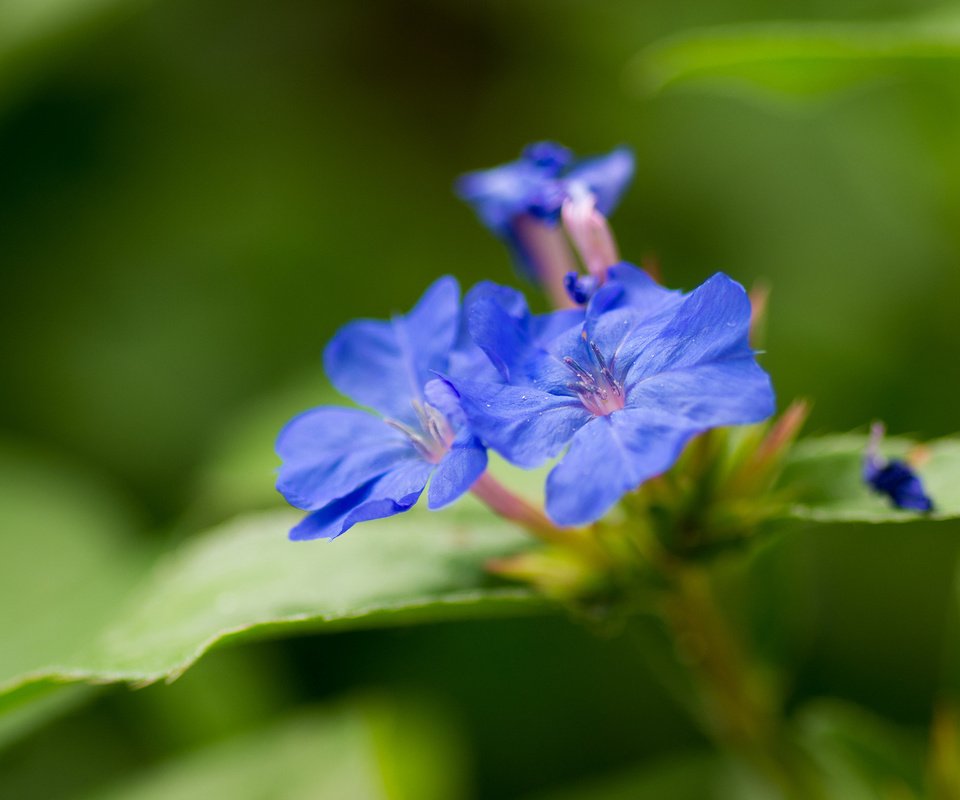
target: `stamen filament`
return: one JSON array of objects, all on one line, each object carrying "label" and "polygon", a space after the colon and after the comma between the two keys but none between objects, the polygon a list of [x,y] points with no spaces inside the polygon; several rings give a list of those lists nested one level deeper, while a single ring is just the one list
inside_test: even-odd
[{"label": "stamen filament", "polygon": [[448,451],[454,440],[454,432],[444,414],[432,406],[414,399],[412,405],[421,427],[419,432],[406,424],[393,419],[384,419],[388,425],[406,436],[419,455],[431,463],[437,464]]},{"label": "stamen filament", "polygon": [[607,415],[624,407],[625,400],[623,389],[595,341],[586,342],[586,332],[583,331],[583,341],[588,347],[597,366],[593,371],[588,371],[570,356],[563,357],[562,362],[579,380],[566,384],[567,388],[577,394],[584,406],[589,412],[598,416]]}]

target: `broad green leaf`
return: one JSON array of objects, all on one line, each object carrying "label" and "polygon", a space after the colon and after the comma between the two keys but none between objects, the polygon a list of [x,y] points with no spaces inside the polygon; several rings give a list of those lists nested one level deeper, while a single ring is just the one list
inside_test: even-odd
[{"label": "broad green leaf", "polygon": [[126,782],[89,796],[87,800],[150,800],[230,798],[235,800],[340,798],[363,800],[454,800],[465,795],[462,754],[446,720],[433,709],[408,702],[399,705],[381,698],[367,698],[334,708],[304,712],[271,727],[228,740],[153,769]]},{"label": "broad green leaf", "polygon": [[[944,439],[922,445],[929,457],[918,471],[936,507],[932,514],[924,515],[894,508],[888,499],[870,491],[861,476],[863,452],[866,446],[866,437],[857,435],[839,435],[802,440],[795,446],[781,480],[781,485],[795,501],[790,510],[790,515],[796,518],[821,522],[907,522],[925,519],[940,520],[960,517],[960,440]],[[886,439],[883,449],[884,456],[901,457],[917,445],[902,439]]]},{"label": "broad green leaf", "polygon": [[[0,441],[0,650],[0,682],[42,666],[56,666],[65,655],[82,646],[91,633],[107,623],[116,610],[117,599],[124,596],[148,561],[133,536],[141,525],[111,489],[73,465],[14,444]],[[16,693],[0,696],[0,742],[28,731],[82,699],[81,695],[59,696],[53,686],[33,686]]]},{"label": "broad green leaf", "polygon": [[656,92],[682,84],[747,85],[799,96],[822,94],[883,74],[882,70],[926,63],[960,65],[960,19],[953,15],[893,22],[871,23],[809,22],[736,25],[683,33],[653,45],[638,56],[631,74],[644,91]]},{"label": "broad green leaf", "polygon": [[[429,621],[446,618],[527,612],[544,606],[527,591],[495,584],[484,572],[484,561],[526,547],[528,538],[490,515],[465,512],[458,513],[413,512],[398,518],[365,524],[333,542],[290,543],[285,535],[299,515],[286,511],[246,516],[186,542],[141,574],[131,594],[113,597],[111,617],[105,622],[78,614],[67,603],[34,642],[26,633],[20,653],[0,674],[0,693],[38,680],[146,683],[178,675],[217,642],[250,636]],[[76,578],[95,585],[99,577],[95,565],[87,565]],[[72,632],[62,644],[56,635],[61,627]],[[22,616],[19,626],[28,632],[34,621]]]},{"label": "broad green leaf", "polygon": [[[8,730],[29,730],[30,706],[44,698],[37,720],[59,706],[52,692],[64,680],[148,682],[177,675],[220,639],[319,628],[387,625],[460,616],[497,614],[531,609],[539,604],[528,592],[496,582],[485,574],[483,562],[525,546],[530,539],[488,513],[481,513],[469,497],[449,511],[435,514],[418,510],[404,516],[359,526],[334,542],[290,543],[286,534],[299,515],[288,510],[249,516],[187,541],[158,560],[134,535],[140,527],[112,494],[82,473],[33,456],[19,448],[5,446],[0,448],[0,635],[0,714],[17,713]],[[256,475],[273,491],[272,433],[251,437],[253,457],[224,484],[240,489]]]}]

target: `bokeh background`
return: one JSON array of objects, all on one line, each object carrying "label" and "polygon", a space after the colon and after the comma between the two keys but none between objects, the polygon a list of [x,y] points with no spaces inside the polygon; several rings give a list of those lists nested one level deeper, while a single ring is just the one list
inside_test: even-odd
[{"label": "bokeh background", "polygon": [[[327,398],[318,357],[329,335],[347,319],[405,310],[439,274],[515,282],[507,256],[451,192],[457,173],[511,159],[527,141],[551,137],[586,155],[626,143],[637,151],[638,177],[612,221],[625,256],[657,258],[667,284],[690,289],[717,270],[772,286],[765,359],[783,404],[799,395],[815,401],[808,434],[859,429],[878,417],[893,431],[931,439],[960,429],[960,57],[925,57],[780,63],[774,81],[711,76],[653,90],[648,47],[703,28],[783,22],[841,23],[841,35],[898,34],[928,15],[946,36],[957,29],[960,7],[918,0],[703,0],[631,2],[348,0],[0,0],[0,412],[4,457],[47,481],[42,504],[0,532],[5,541],[38,536],[72,511],[78,482],[98,494],[122,533],[164,546],[245,509],[273,505],[271,435],[289,415]],[[217,651],[174,686],[92,691],[0,752],[0,795],[27,799],[86,796],[204,748],[269,725],[307,705],[372,693],[442,719],[470,797],[525,797],[705,746],[691,724],[652,676],[629,636],[598,641],[574,622],[539,618],[300,638]],[[853,701],[908,732],[924,730],[934,701],[960,529],[944,525],[826,531],[778,543],[777,611],[759,625],[762,642],[788,662],[792,703],[827,694]]]}]

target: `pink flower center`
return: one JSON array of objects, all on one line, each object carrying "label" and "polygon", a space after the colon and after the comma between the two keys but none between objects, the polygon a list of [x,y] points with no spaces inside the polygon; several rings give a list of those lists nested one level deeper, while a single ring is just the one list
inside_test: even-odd
[{"label": "pink flower center", "polygon": [[590,341],[589,346],[595,363],[586,368],[569,356],[563,358],[563,362],[578,379],[566,385],[575,392],[586,410],[596,416],[606,416],[625,407],[625,393],[622,385],[615,377],[611,368],[607,363],[595,342]]},{"label": "pink flower center", "polygon": [[455,437],[452,427],[444,414],[430,404],[414,400],[413,406],[420,424],[419,431],[403,423],[390,419],[386,420],[387,424],[405,434],[409,439],[419,455],[429,462],[435,464],[440,462],[449,450]]}]

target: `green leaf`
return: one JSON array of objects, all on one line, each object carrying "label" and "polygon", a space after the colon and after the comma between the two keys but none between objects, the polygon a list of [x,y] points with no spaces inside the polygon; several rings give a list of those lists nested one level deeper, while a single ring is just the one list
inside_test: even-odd
[{"label": "green leaf", "polygon": [[[145,683],[176,676],[220,640],[316,629],[402,624],[439,619],[530,611],[544,605],[530,593],[491,579],[484,571],[484,561],[527,547],[531,539],[466,498],[450,510],[435,514],[419,509],[402,516],[359,526],[334,542],[291,543],[286,533],[300,515],[287,509],[251,515],[188,540],[159,559],[135,535],[141,526],[111,491],[78,470],[0,442],[0,626],[0,715],[17,714],[5,730],[27,732],[33,712],[38,724],[60,706],[52,692],[61,681]],[[223,482],[234,491],[251,484],[257,474],[274,497],[272,439],[256,425],[249,468],[238,469],[239,480]]]},{"label": "green leaf", "polygon": [[151,0],[4,0],[0,5],[0,96],[33,71],[42,69],[50,63],[50,51],[64,50],[62,46],[77,36],[96,30],[113,18],[139,10]]},{"label": "green leaf", "polygon": [[[0,682],[43,666],[57,666],[63,657],[83,645],[89,635],[107,622],[116,611],[116,601],[127,593],[147,563],[146,553],[131,536],[141,525],[111,488],[69,463],[8,442],[0,441],[0,643]],[[14,693],[0,694],[0,743],[15,739],[84,699],[82,694],[57,692],[55,686],[35,685]]]},{"label": "green leaf", "polygon": [[[960,517],[960,440],[942,439],[923,446],[930,458],[918,470],[928,492],[935,502],[935,511],[929,515],[893,508],[888,499],[869,490],[861,475],[863,454],[866,446],[866,437],[852,434],[807,439],[799,442],[794,448],[779,484],[795,499],[788,514],[795,518],[820,522],[906,522],[922,520],[942,520]],[[917,445],[906,440],[893,438],[884,440],[883,453],[889,457],[901,457]]]},{"label": "green leaf", "polygon": [[[20,619],[23,646],[15,659],[0,670],[0,692],[11,691],[31,682],[41,680],[146,683],[179,675],[209,648],[224,640],[295,632],[403,624],[450,618],[528,612],[545,606],[528,591],[497,584],[484,573],[484,561],[525,548],[529,538],[488,514],[472,514],[468,508],[458,513],[412,512],[404,516],[362,525],[334,542],[291,543],[285,534],[300,515],[286,511],[246,516],[187,542],[142,573],[128,598],[113,597],[111,618],[104,624],[65,603],[54,618],[44,622],[45,635],[27,642],[34,620],[25,616]],[[100,579],[96,565],[86,563],[75,578],[93,587]],[[61,643],[57,637],[60,630],[71,635]]]},{"label": "green leaf", "polygon": [[825,22],[735,25],[684,33],[653,45],[638,56],[631,72],[638,85],[647,92],[658,92],[671,87],[690,84],[727,87],[740,85],[800,96],[811,96],[833,91],[882,74],[884,69],[894,67],[898,70],[927,63],[941,67],[945,64],[960,64],[960,19],[951,15],[887,23],[847,23]]},{"label": "green leaf", "polygon": [[233,800],[259,800],[268,796],[293,800],[313,798],[355,798],[359,800],[453,800],[465,796],[462,754],[446,720],[432,708],[408,702],[399,704],[380,698],[367,698],[335,708],[305,712],[271,727],[200,750],[109,789],[89,796],[88,800],[149,800],[229,798]]}]

